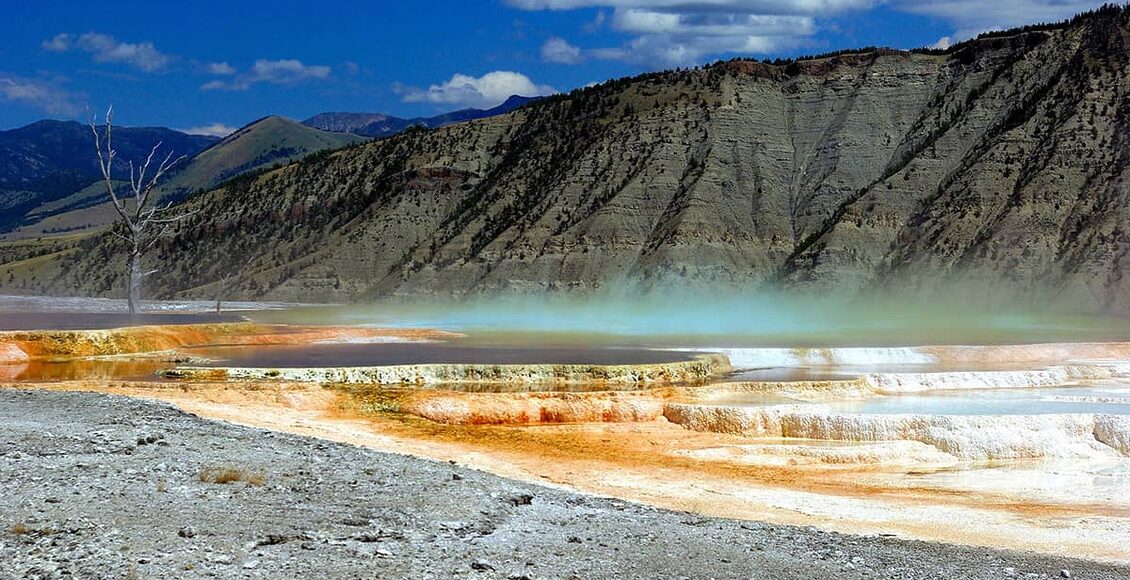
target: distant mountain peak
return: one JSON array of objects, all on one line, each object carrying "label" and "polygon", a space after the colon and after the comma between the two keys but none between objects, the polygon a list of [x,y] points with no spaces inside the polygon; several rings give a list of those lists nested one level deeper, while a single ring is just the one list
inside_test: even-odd
[{"label": "distant mountain peak", "polygon": [[509,97],[501,104],[494,108],[505,107],[515,108],[539,99],[542,97],[529,97],[515,94]]},{"label": "distant mountain peak", "polygon": [[489,109],[468,108],[428,117],[421,117],[406,119],[379,113],[364,113],[330,112],[318,114],[302,122],[306,126],[329,131],[351,133],[366,137],[387,137],[401,132],[409,127],[418,125],[432,128],[504,114],[540,98],[512,95],[502,103]]},{"label": "distant mountain peak", "polygon": [[350,132],[373,123],[387,122],[391,120],[403,122],[405,120],[378,113],[348,112],[327,112],[318,114],[302,122],[306,126],[328,131],[339,132]]}]

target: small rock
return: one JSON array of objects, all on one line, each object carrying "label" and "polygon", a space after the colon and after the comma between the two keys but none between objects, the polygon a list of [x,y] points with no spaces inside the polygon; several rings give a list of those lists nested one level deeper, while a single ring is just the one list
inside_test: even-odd
[{"label": "small rock", "polygon": [[44,500],[47,503],[56,504],[61,502],[61,499],[57,497],[51,496],[53,497],[49,497]]},{"label": "small rock", "polygon": [[453,473],[451,477],[453,481],[460,481],[464,479],[462,476],[456,473]]},{"label": "small rock", "polygon": [[1013,567],[1005,567],[1003,570],[1004,574],[1008,576],[1014,576],[1017,570]]},{"label": "small rock", "polygon": [[182,538],[192,538],[196,535],[194,529],[190,526],[186,526],[181,528],[178,532],[178,536]]},{"label": "small rock", "polygon": [[259,564],[259,560],[249,560],[243,564],[242,569],[252,569],[256,568]]},{"label": "small rock", "polygon": [[575,536],[571,536],[567,539],[569,543],[580,544],[582,543],[582,539],[579,537]]},{"label": "small rock", "polygon": [[494,571],[495,569],[490,563],[484,560],[478,560],[473,562],[471,566],[473,570],[484,571]]},{"label": "small rock", "polygon": [[1066,569],[1062,569],[1061,571],[1060,569],[1060,577],[1065,578],[1071,578],[1072,576],[1071,572],[1070,571]]},{"label": "small rock", "polygon": [[288,541],[288,537],[284,535],[272,534],[268,534],[264,537],[256,542],[256,546],[266,546],[282,544]]},{"label": "small rock", "polygon": [[530,494],[520,494],[510,498],[509,501],[512,505],[516,506],[529,505],[533,502],[534,496]]}]

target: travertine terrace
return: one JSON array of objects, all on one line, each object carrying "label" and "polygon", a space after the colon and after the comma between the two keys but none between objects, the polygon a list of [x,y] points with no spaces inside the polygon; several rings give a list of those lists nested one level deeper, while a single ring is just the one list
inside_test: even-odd
[{"label": "travertine terrace", "polygon": [[[436,364],[338,368],[225,368],[220,361],[201,367],[191,354],[210,340],[229,344],[292,345],[312,342],[452,339],[454,335],[425,331],[254,326],[238,324],[82,334],[101,356],[158,358],[157,374],[146,380],[122,376],[116,381],[71,379],[22,381],[42,388],[107,392],[167,400],[195,413],[235,422],[353,442],[440,459],[457,459],[500,474],[533,481],[548,480],[582,490],[706,513],[821,526],[846,532],[883,533],[1121,561],[1119,541],[1129,530],[1130,506],[1102,496],[1105,488],[1080,489],[1074,500],[1024,485],[1026,475],[1051,460],[1062,474],[1125,464],[1130,453],[1130,420],[1123,414],[1102,411],[1053,414],[952,415],[861,412],[835,406],[846,400],[861,404],[936,392],[1045,391],[1080,383],[1116,385],[1128,375],[1130,345],[1122,343],[860,349],[707,349],[688,360],[637,365]],[[850,379],[773,381],[744,379],[741,369],[758,368],[758,361],[787,365],[789,361],[851,369],[862,363],[941,364],[932,371],[867,372]],[[25,355],[84,358],[25,345],[49,344],[56,333],[12,333]],[[1095,396],[1055,395],[1081,405],[1125,405],[1122,395]],[[984,473],[998,483],[986,489],[946,474]],[[953,517],[975,522],[973,535],[941,525]],[[944,498],[945,509],[930,508]]]}]

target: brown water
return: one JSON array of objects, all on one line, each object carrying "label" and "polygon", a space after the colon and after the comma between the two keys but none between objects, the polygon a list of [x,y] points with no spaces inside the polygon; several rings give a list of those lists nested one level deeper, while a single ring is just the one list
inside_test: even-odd
[{"label": "brown water", "polygon": [[45,382],[87,380],[159,380],[156,375],[157,371],[175,367],[176,363],[152,360],[103,359],[89,360],[76,359],[63,361],[33,361],[9,365],[0,365],[0,380],[19,382]]}]

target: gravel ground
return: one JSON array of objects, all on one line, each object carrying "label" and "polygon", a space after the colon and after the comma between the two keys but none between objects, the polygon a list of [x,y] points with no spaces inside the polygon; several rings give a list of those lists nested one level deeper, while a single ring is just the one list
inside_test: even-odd
[{"label": "gravel ground", "polygon": [[[849,536],[803,528],[707,518],[520,483],[452,465],[205,420],[160,403],[96,394],[0,390],[0,578],[230,577],[267,578],[341,577],[482,578],[1006,578],[1130,578],[1130,568],[1029,554],[875,537]],[[215,483],[230,476],[244,481]]]}]

